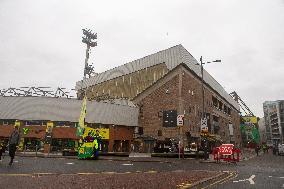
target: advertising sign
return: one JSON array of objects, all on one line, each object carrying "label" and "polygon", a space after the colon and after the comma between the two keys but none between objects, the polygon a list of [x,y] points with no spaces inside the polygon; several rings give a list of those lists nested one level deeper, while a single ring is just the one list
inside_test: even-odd
[{"label": "advertising sign", "polygon": [[46,133],[51,133],[54,126],[54,123],[52,121],[48,121],[47,124],[46,129]]},{"label": "advertising sign", "polygon": [[23,135],[27,135],[29,131],[29,128],[23,128],[22,131],[23,131]]},{"label": "advertising sign", "polygon": [[234,146],[233,144],[223,144],[219,147],[219,151],[218,151],[220,155],[232,155],[232,151]]},{"label": "advertising sign", "polygon": [[92,136],[96,136],[97,132],[100,135],[101,139],[109,139],[109,129],[107,128],[96,128],[96,129],[94,128],[86,127],[83,135],[83,138],[87,136],[88,136],[89,132],[91,135]]},{"label": "advertising sign", "polygon": [[15,122],[15,127],[18,127],[19,128],[21,124],[21,122],[17,120]]},{"label": "advertising sign", "polygon": [[183,126],[184,124],[184,115],[182,114],[183,115],[178,115],[177,118],[177,126]]},{"label": "advertising sign", "polygon": [[207,121],[207,120],[208,119],[204,118],[202,119],[201,120],[201,132],[208,132]]},{"label": "advertising sign", "polygon": [[243,116],[242,118],[244,119],[245,123],[249,123],[256,124],[257,122],[257,117],[253,116]]}]

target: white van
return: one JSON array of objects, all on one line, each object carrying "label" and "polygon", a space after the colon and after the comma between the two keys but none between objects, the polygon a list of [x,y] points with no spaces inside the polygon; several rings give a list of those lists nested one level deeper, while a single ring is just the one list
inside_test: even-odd
[{"label": "white van", "polygon": [[284,144],[278,144],[278,155],[284,155]]}]

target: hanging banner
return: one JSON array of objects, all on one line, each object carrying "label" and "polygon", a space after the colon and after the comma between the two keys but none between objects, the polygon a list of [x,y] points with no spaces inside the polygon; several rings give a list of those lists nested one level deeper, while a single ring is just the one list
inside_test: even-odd
[{"label": "hanging banner", "polygon": [[16,119],[15,124],[14,126],[19,128],[21,124],[21,122],[17,120]]},{"label": "hanging banner", "polygon": [[85,96],[82,102],[81,112],[80,114],[79,121],[79,125],[77,125],[77,133],[76,131],[77,136],[82,136],[84,131],[85,124],[85,120],[86,114],[87,113],[86,110],[87,101],[87,97]]},{"label": "hanging banner", "polygon": [[46,129],[46,133],[47,133],[51,134],[52,132],[53,126],[54,128],[54,123],[52,121],[48,121],[47,124]]}]

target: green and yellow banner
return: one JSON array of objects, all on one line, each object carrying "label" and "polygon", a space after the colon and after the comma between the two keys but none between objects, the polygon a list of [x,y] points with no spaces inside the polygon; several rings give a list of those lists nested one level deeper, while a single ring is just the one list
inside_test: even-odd
[{"label": "green and yellow banner", "polygon": [[77,125],[77,136],[82,136],[84,132],[85,124],[85,122],[86,112],[87,114],[86,109],[87,102],[87,98],[86,95],[83,99],[81,110],[80,116],[79,119],[79,125]]}]

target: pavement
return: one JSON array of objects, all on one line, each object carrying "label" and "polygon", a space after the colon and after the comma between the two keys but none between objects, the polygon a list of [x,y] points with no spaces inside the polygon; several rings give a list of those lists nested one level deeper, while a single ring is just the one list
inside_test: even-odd
[{"label": "pavement", "polygon": [[[124,152],[120,153],[121,152],[111,152],[109,153],[104,153],[99,156],[98,160],[119,161],[141,162],[163,162],[167,163],[179,160],[183,158],[174,158],[179,156],[177,155],[179,154],[169,154],[165,153],[161,154],[155,153],[154,156],[150,153],[129,153],[129,154]],[[50,154],[39,152],[17,152],[16,156],[25,157],[29,157],[50,158],[60,158],[73,159],[77,159],[77,156],[63,156],[62,153],[48,153]],[[254,149],[243,149],[241,154],[240,155],[240,162],[249,160],[257,156],[255,152]],[[205,160],[201,158],[197,159],[201,163],[216,163],[212,154],[209,154],[209,159]],[[187,160],[191,159],[195,159],[197,158],[192,158],[192,154],[189,156],[185,156]],[[228,163],[224,161],[220,163]],[[259,155],[263,154],[260,151]],[[5,156],[8,156],[7,152]],[[128,156],[125,155],[127,154]]]}]

